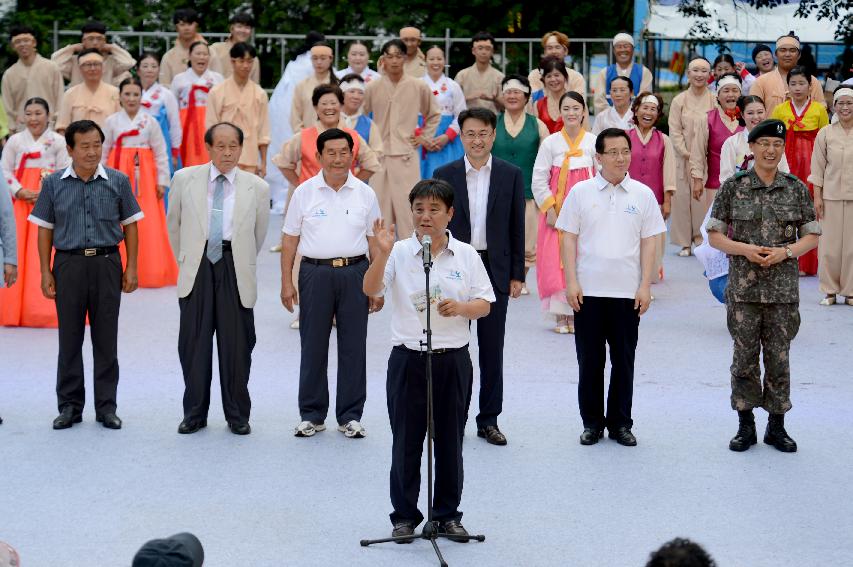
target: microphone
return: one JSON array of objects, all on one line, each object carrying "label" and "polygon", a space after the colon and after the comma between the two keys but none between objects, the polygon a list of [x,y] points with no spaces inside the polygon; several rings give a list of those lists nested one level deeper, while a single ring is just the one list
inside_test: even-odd
[{"label": "microphone", "polygon": [[430,266],[432,262],[431,249],[431,245],[432,241],[430,235],[424,235],[421,242],[423,247],[422,252],[423,266]]}]

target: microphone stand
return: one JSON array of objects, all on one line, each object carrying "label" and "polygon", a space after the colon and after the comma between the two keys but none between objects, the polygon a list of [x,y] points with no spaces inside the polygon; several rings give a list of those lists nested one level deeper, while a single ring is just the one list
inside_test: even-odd
[{"label": "microphone stand", "polygon": [[434,435],[432,373],[432,359],[433,351],[432,347],[430,275],[433,261],[427,244],[424,248],[424,261],[426,304],[426,327],[423,331],[426,336],[426,341],[420,341],[421,347],[425,347],[426,362],[425,371],[427,386],[427,425],[428,509],[427,520],[421,532],[406,536],[401,536],[371,540],[360,540],[360,546],[365,547],[373,544],[393,542],[409,542],[419,539],[424,539],[430,541],[437,556],[441,567],[449,567],[446,562],[437,543],[438,538],[451,538],[459,542],[475,540],[481,542],[485,541],[485,535],[454,536],[444,533],[439,533],[439,522],[433,519],[433,451]]}]

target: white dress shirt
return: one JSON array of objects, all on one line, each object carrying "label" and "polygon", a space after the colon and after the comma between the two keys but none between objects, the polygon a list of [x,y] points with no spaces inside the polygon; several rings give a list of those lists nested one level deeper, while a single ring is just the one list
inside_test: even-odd
[{"label": "white dress shirt", "polygon": [[478,170],[473,167],[466,154],[464,160],[469,202],[471,229],[471,245],[477,250],[481,251],[487,249],[486,227],[487,209],[492,163],[492,158],[490,154],[487,162]]},{"label": "white dress shirt", "polygon": [[223,174],[217,169],[215,165],[211,161],[210,168],[210,174],[208,188],[208,205],[209,223],[212,215],[214,194],[216,185],[216,178],[220,175],[224,175],[226,179],[223,185],[224,191],[224,195],[222,215],[222,239],[228,241],[232,239],[232,225],[233,213],[236,196],[235,180],[237,173],[237,167],[235,167],[227,173]]},{"label": "white dress shirt", "polygon": [[578,235],[577,274],[584,296],[634,299],[642,278],[640,255],[641,240],[667,231],[655,196],[650,188],[626,175],[622,182],[614,186],[599,173],[596,177],[577,183],[569,193],[563,205],[555,227],[565,232],[569,232]]},{"label": "white dress shirt", "polygon": [[[385,268],[383,296],[389,289],[392,296],[391,332],[393,345],[403,345],[410,349],[420,350],[420,341],[425,340],[424,327],[413,302],[413,296],[425,295],[425,282],[421,252],[424,247],[414,234],[409,238],[395,243]],[[433,257],[433,265],[430,275],[430,288],[439,287],[442,299],[452,299],[463,302],[480,299],[494,304],[495,295],[482,260],[472,246],[455,239],[448,230],[447,247]],[[470,342],[470,321],[462,316],[444,317],[439,316],[432,319],[433,336],[432,340],[433,348],[462,348]]]},{"label": "white dress shirt", "polygon": [[381,216],[376,195],[371,188],[350,173],[344,185],[336,191],[327,184],[322,170],[317,175],[307,180],[295,189],[287,210],[282,231],[287,235],[300,237],[298,253],[306,257],[317,259],[328,259],[360,256],[368,253],[367,236],[373,237],[373,223]]}]

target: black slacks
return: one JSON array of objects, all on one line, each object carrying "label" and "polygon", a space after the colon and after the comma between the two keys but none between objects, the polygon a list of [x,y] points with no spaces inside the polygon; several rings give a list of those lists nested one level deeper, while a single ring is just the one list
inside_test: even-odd
[{"label": "black slacks", "polygon": [[119,253],[87,257],[57,251],[54,257],[53,270],[56,287],[56,302],[59,346],[56,390],[59,410],[71,405],[75,415],[81,414],[85,404],[84,371],[82,353],[87,314],[89,319],[94,361],[94,394],[96,415],[116,412],[119,371],[117,356],[117,343],[118,321],[121,298],[122,265]]},{"label": "black slacks", "polygon": [[[400,346],[394,346],[389,359],[386,385],[388,410],[392,433],[392,463],[390,473],[390,494],[393,511],[390,515],[391,521],[410,520],[420,524],[424,517],[418,508],[422,454],[427,427],[426,355]],[[473,369],[467,347],[457,351],[433,355],[434,449],[435,466],[433,510],[435,520],[444,521],[462,518],[462,513],[458,510],[463,488],[463,469],[462,448]]]},{"label": "black slacks", "polygon": [[318,265],[303,261],[300,266],[299,279],[300,309],[299,313],[301,348],[300,373],[298,400],[301,419],[318,423],[325,422],[329,407],[328,372],[329,341],[334,319],[337,327],[338,358],[336,417],[339,426],[361,418],[366,399],[366,343],[369,305],[367,296],[362,291],[363,280],[369,264],[366,259],[349,266],[337,267]]},{"label": "black slacks", "polygon": [[[635,353],[638,337],[639,315],[634,306],[634,299],[595,297],[585,296],[580,311],[575,314],[575,341],[579,371],[578,400],[581,417],[585,428],[603,429],[607,427],[611,431],[623,426],[630,427],[634,424],[631,418]],[[605,345],[610,346],[611,375],[607,401],[606,418],[604,411],[604,371],[606,359]]]},{"label": "black slacks", "polygon": [[256,342],[253,309],[243,307],[240,301],[231,249],[225,249],[220,260],[214,265],[203,254],[191,294],[179,299],[180,323],[178,350],[185,383],[185,391],[183,399],[184,419],[206,419],[209,410],[212,373],[213,335],[216,335],[222,403],[225,417],[229,423],[240,424],[249,422],[251,401],[248,389],[252,352]]},{"label": "black slacks", "polygon": [[497,300],[492,304],[488,315],[476,321],[479,352],[480,384],[479,399],[479,412],[476,418],[478,428],[497,425],[497,419],[502,411],[503,391],[503,375],[505,330],[509,295],[499,292],[495,284],[491,269],[487,258],[481,256],[485,266]]}]

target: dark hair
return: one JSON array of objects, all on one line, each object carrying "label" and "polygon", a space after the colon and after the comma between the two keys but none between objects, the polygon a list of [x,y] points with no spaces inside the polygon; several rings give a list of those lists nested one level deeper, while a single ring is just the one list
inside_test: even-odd
[{"label": "dark hair", "polygon": [[106,25],[102,22],[95,20],[90,20],[84,24],[81,28],[81,35],[89,33],[98,33],[106,36],[107,30]]},{"label": "dark hair", "polygon": [[586,109],[586,105],[584,97],[579,93],[575,91],[567,91],[561,96],[558,102],[558,108],[560,108],[565,98],[569,98],[581,104],[584,109]]},{"label": "dark hair", "polygon": [[144,90],[141,81],[138,77],[129,77],[121,81],[118,88],[120,93],[122,92],[125,86],[130,85],[134,85],[139,86],[141,90]]},{"label": "dark hair", "polygon": [[191,8],[182,8],[175,11],[173,15],[173,24],[177,25],[179,23],[200,23],[200,17],[198,13],[195,9]]},{"label": "dark hair", "polygon": [[29,26],[23,25],[15,25],[10,28],[9,33],[9,39],[11,42],[11,39],[18,35],[27,34],[31,34],[37,41],[38,39],[34,30],[34,29]]},{"label": "dark hair", "polygon": [[89,49],[84,49],[77,53],[76,58],[78,60],[86,55],[90,54],[95,53],[103,57],[103,56],[99,50],[94,48],[87,48]]},{"label": "dark hair", "polygon": [[529,89],[527,93],[525,93],[525,100],[529,101],[531,97],[530,87],[530,83],[527,77],[519,74],[511,74],[504,77],[501,84],[502,88],[505,84],[511,80],[516,80]]},{"label": "dark hair", "polygon": [[757,55],[762,52],[766,51],[772,54],[772,50],[768,45],[764,44],[758,44],[753,48],[752,53],[752,58],[753,62],[756,62]]},{"label": "dark hair", "polygon": [[50,111],[48,102],[44,99],[40,97],[33,97],[26,100],[26,101],[23,107],[25,111],[27,107],[33,104],[41,105],[49,116]]},{"label": "dark hair", "polygon": [[312,106],[316,107],[323,96],[329,94],[334,94],[340,103],[343,104],[344,100],[344,96],[339,86],[335,84],[321,84],[314,88],[312,95]]},{"label": "dark hair", "polygon": [[[209,45],[206,41],[202,40],[197,40],[190,44],[189,48],[188,49],[188,55],[192,53],[195,48],[200,45],[204,45],[210,52],[210,48]],[[188,66],[191,66],[191,64],[188,60]]]},{"label": "dark hair", "polygon": [[423,50],[425,55],[428,52],[433,49],[438,49],[442,54],[442,56],[446,58],[446,54],[445,53],[444,48],[437,44],[431,44],[427,49]]},{"label": "dark hair", "polygon": [[617,128],[606,128],[600,132],[596,138],[595,149],[597,154],[603,154],[604,152],[606,139],[623,138],[627,141],[629,149],[631,148],[631,141],[629,135],[624,130]]},{"label": "dark hair", "polygon": [[103,143],[105,139],[105,135],[99,125],[95,122],[91,120],[78,120],[70,123],[66,129],[64,134],[67,145],[73,149],[75,146],[75,134],[85,134],[92,131],[96,131],[99,133],[101,142]]},{"label": "dark hair", "polygon": [[326,130],[319,135],[317,139],[316,145],[318,153],[322,153],[326,143],[329,141],[339,139],[346,139],[350,151],[352,151],[354,147],[354,141],[351,135],[347,132],[338,128],[333,128]]},{"label": "dark hair", "polygon": [[740,96],[737,101],[737,107],[740,111],[738,118],[738,122],[741,126],[745,126],[746,124],[744,117],[742,115],[748,105],[754,103],[760,103],[763,107],[765,103],[761,97],[757,95],[746,95],[744,96]]},{"label": "dark hair", "polygon": [[717,64],[724,62],[730,64],[734,69],[735,65],[735,62],[733,58],[730,54],[726,53],[720,53],[714,60],[712,65],[712,69],[717,66]]},{"label": "dark hair", "polygon": [[789,84],[792,76],[803,76],[810,85],[812,78],[811,74],[803,65],[796,65],[788,71],[788,74],[786,78],[786,83]]},{"label": "dark hair", "polygon": [[237,126],[230,122],[220,122],[213,125],[205,131],[204,142],[209,146],[213,146],[213,137],[216,129],[221,126],[228,126],[235,130],[237,134],[239,145],[242,146],[244,141],[244,132]]},{"label": "dark hair", "polygon": [[413,206],[415,200],[421,198],[438,200],[444,203],[448,210],[453,207],[454,195],[454,191],[452,186],[446,181],[439,179],[431,178],[419,181],[414,185],[409,194],[409,198],[410,206]]},{"label": "dark hair", "polygon": [[711,557],[702,547],[686,538],[676,538],[664,544],[657,550],[651,554],[645,567],[715,567],[716,563]]},{"label": "dark hair", "polygon": [[404,42],[398,38],[394,38],[389,40],[383,44],[380,53],[383,55],[387,55],[390,50],[390,48],[395,47],[399,50],[404,54],[406,53],[407,49]]},{"label": "dark hair", "polygon": [[311,47],[318,43],[325,41],[325,37],[322,33],[312,30],[307,33],[305,37],[305,42],[294,51],[294,57],[301,55],[309,51]]},{"label": "dark hair", "polygon": [[366,83],[363,77],[357,73],[350,73],[338,79],[340,83],[352,81],[358,81],[364,84]]},{"label": "dark hair", "polygon": [[229,52],[230,57],[234,59],[241,59],[248,55],[253,59],[257,57],[257,51],[255,47],[250,44],[243,42],[238,42],[232,46]]},{"label": "dark hair", "polygon": [[629,90],[633,95],[634,86],[633,82],[631,78],[626,76],[618,75],[610,80],[610,86],[612,90],[612,83],[618,80],[622,80],[628,84]]},{"label": "dark hair", "polygon": [[467,109],[459,113],[457,120],[460,129],[462,129],[466,120],[471,119],[476,119],[488,124],[495,130],[497,123],[497,118],[494,112],[485,108],[476,107]]},{"label": "dark hair", "polygon": [[238,12],[231,17],[229,21],[229,25],[242,24],[250,27],[254,27],[254,21],[251,15],[245,12]]},{"label": "dark hair", "polygon": [[351,48],[352,47],[357,45],[360,46],[365,47],[369,54],[370,50],[370,49],[364,41],[358,40],[354,40],[348,44],[347,47],[347,54]]},{"label": "dark hair", "polygon": [[568,72],[563,60],[555,56],[547,56],[540,60],[539,68],[543,80],[546,75],[553,71],[559,71],[568,81]]},{"label": "dark hair", "polygon": [[489,33],[484,31],[480,31],[473,35],[471,42],[473,48],[474,43],[480,41],[489,41],[492,45],[492,47],[495,47],[495,39],[493,35]]},{"label": "dark hair", "polygon": [[140,63],[146,59],[154,59],[157,63],[159,67],[160,63],[160,56],[157,52],[146,50],[142,54],[138,60],[136,65],[136,69],[139,69]]},{"label": "dark hair", "polygon": [[651,96],[656,98],[658,105],[658,120],[663,116],[664,102],[661,96],[658,94],[647,91],[643,91],[635,97],[632,103],[631,108],[633,116],[632,119],[633,123],[639,125],[638,119],[636,115],[639,108],[646,97]]}]

